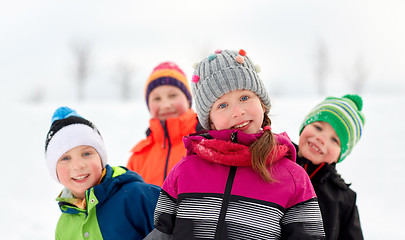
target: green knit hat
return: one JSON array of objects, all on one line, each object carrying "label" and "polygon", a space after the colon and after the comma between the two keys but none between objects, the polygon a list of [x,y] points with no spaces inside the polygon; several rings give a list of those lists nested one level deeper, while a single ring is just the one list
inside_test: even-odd
[{"label": "green knit hat", "polygon": [[355,145],[359,140],[362,134],[362,129],[364,125],[365,121],[364,115],[361,112],[363,104],[362,98],[357,95],[346,95],[341,98],[332,97],[328,97],[314,108],[311,111],[306,117],[300,128],[300,135],[305,126],[314,122],[321,121],[328,122],[335,130],[341,142],[341,153],[338,162],[343,161],[350,153]]}]

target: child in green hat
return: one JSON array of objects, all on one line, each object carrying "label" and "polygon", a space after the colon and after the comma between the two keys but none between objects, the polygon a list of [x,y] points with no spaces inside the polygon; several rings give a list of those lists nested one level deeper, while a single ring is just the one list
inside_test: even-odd
[{"label": "child in green hat", "polygon": [[360,140],[365,119],[361,112],[363,103],[361,97],[357,95],[346,95],[341,98],[333,97],[327,98],[310,111],[300,128],[300,132],[299,145],[295,145],[297,152],[297,163],[303,167],[309,175],[318,198],[323,220],[326,239],[363,239],[363,238],[356,201],[356,193],[344,181],[336,171],[336,164],[344,160],[350,154],[355,144]]}]

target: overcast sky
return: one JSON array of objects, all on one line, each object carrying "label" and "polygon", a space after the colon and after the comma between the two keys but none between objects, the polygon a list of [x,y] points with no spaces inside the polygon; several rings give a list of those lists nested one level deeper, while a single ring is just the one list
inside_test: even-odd
[{"label": "overcast sky", "polygon": [[319,46],[324,46],[327,54],[327,94],[342,94],[353,90],[349,80],[357,63],[361,66],[367,79],[365,92],[403,92],[405,88],[405,2],[400,0],[337,0],[333,1],[315,0],[206,0],[202,1],[186,0],[159,0],[137,1],[131,0],[111,1],[89,0],[20,0],[10,1],[0,0],[0,100],[25,100],[33,96],[37,90],[41,90],[46,101],[71,99],[76,97],[74,78],[75,61],[72,49],[73,44],[86,44],[90,52],[90,73],[86,89],[86,96],[95,99],[118,97],[118,66],[124,64],[133,68],[133,97],[143,96],[143,85],[154,66],[163,61],[171,60],[177,63],[191,79],[193,64],[217,49],[244,49],[256,64],[260,65],[262,70],[260,75],[270,88],[270,92],[279,94],[316,93],[315,83],[316,51]]}]

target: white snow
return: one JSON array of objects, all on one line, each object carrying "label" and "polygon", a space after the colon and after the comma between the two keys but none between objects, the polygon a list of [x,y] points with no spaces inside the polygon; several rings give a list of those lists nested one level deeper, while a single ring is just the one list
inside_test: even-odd
[{"label": "white snow", "polygon": [[[0,129],[1,161],[3,168],[1,183],[0,232],[1,239],[54,239],[54,231],[60,212],[55,199],[62,187],[50,177],[44,158],[44,141],[50,126],[51,117],[55,109],[63,104],[75,109],[84,117],[92,121],[99,129],[105,141],[110,165],[125,165],[133,145],[143,137],[148,124],[149,114],[143,101],[124,103],[48,103],[36,104],[18,103],[0,104],[2,109]],[[364,106],[363,111],[366,117],[366,122],[362,138],[349,156],[342,163],[338,164],[338,170],[346,181],[352,183],[352,187],[358,194],[358,206],[365,239],[404,239],[405,235],[402,229],[405,208],[403,203],[405,198],[405,179],[404,175],[405,163],[402,151],[403,143],[400,139],[405,133],[403,122],[405,115],[405,96],[381,96],[363,95]],[[298,138],[298,128],[306,113],[323,97],[272,98],[271,120],[274,132],[286,131],[295,143]]]}]

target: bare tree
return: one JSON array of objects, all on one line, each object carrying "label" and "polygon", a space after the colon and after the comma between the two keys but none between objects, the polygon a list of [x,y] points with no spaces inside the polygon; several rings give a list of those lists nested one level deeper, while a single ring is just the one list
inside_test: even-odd
[{"label": "bare tree", "polygon": [[319,42],[317,46],[316,53],[316,67],[315,71],[316,79],[318,90],[318,94],[320,95],[324,95],[325,91],[327,75],[329,70],[329,65],[327,48],[325,44],[323,42]]},{"label": "bare tree", "polygon": [[134,68],[129,64],[125,62],[122,62],[117,65],[117,69],[118,81],[120,92],[120,96],[121,100],[125,101],[129,100],[131,96],[132,78],[134,72]]},{"label": "bare tree", "polygon": [[82,42],[76,42],[78,41],[71,43],[71,49],[73,53],[76,63],[74,72],[75,78],[75,80],[77,84],[77,96],[79,101],[85,100],[84,99],[84,92],[85,82],[87,81],[89,74],[89,68],[90,56],[91,52],[90,49],[89,44]]},{"label": "bare tree", "polygon": [[368,74],[368,72],[365,66],[363,58],[360,55],[356,60],[351,74],[349,77],[349,79],[352,83],[353,89],[355,93],[361,93],[364,87]]},{"label": "bare tree", "polygon": [[38,103],[43,101],[45,96],[45,91],[43,87],[41,86],[37,86],[33,88],[32,88],[27,100],[30,102],[34,103]]}]

